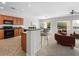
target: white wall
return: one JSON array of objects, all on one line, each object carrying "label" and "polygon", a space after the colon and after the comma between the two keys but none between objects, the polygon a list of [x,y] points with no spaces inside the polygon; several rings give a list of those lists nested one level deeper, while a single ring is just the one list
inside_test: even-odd
[{"label": "white wall", "polygon": [[72,28],[72,20],[79,20],[79,15],[73,15],[73,19],[72,16],[66,16],[54,18],[51,18],[53,24],[52,25],[52,29],[54,32],[58,32],[54,29],[57,29],[56,25],[56,21],[65,21],[69,22],[68,25],[69,23],[67,31],[69,34],[73,32],[74,30]]},{"label": "white wall", "polygon": [[39,23],[39,19],[36,18],[32,16],[33,17],[24,17],[24,27],[27,29],[30,25],[31,27],[31,21],[32,23],[32,24],[36,25],[37,29],[38,28],[40,27]]},{"label": "white wall", "polygon": [[[30,25],[30,24],[32,21],[34,25],[35,24],[38,29],[39,27],[39,20],[33,16],[31,17],[27,17],[26,14],[22,15],[24,14],[19,14],[18,12],[6,11],[7,10],[3,11],[5,10],[0,10],[0,14],[3,15],[8,15],[18,17],[23,17],[24,19],[23,23],[23,27],[27,29]],[[16,24],[16,26],[17,26],[17,25]],[[1,27],[1,26],[0,25],[0,27]]]},{"label": "white wall", "polygon": [[50,29],[52,36],[53,34],[53,38],[54,38],[54,34],[57,33],[57,23],[55,22],[60,21],[66,21],[68,23],[67,27],[68,25],[67,30],[68,35],[69,34],[73,33],[74,29],[72,27],[72,20],[79,20],[79,15],[73,15],[73,18],[72,15],[68,16],[65,16],[52,18],[44,19],[42,19],[42,21],[49,20],[51,20],[51,31]]}]

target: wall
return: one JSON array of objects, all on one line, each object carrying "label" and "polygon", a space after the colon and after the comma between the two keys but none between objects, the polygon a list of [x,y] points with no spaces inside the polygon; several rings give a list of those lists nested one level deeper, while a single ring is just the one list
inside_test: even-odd
[{"label": "wall", "polygon": [[26,28],[27,29],[30,25],[31,27],[31,23],[37,27],[38,29],[40,27],[39,23],[39,19],[36,18],[32,16],[33,17],[24,17],[24,28]]},{"label": "wall", "polygon": [[[7,15],[17,17],[23,17],[17,13],[18,12],[6,11],[7,10],[3,11],[5,10],[0,10],[0,15]],[[10,26],[17,27],[21,27],[23,25],[17,25],[19,26],[15,25],[7,25],[4,24],[0,25],[0,29],[1,28],[4,26]]]},{"label": "wall", "polygon": [[70,15],[68,16],[56,17],[54,18],[42,19],[42,21],[49,20],[51,20],[51,28],[50,32],[53,36],[54,39],[54,33],[57,33],[57,21],[66,21],[68,23],[67,27],[68,25],[67,30],[68,35],[69,34],[73,33],[74,29],[72,29],[72,20],[79,20],[79,15],[72,15],[74,16]]},{"label": "wall", "polygon": [[71,16],[65,16],[61,17],[51,18],[52,22],[52,29],[51,29],[53,33],[54,36],[54,33],[58,32],[55,30],[57,29],[56,25],[56,21],[67,21],[68,23],[67,33],[69,34],[73,33],[74,29],[72,29],[72,20],[79,20],[79,15],[73,15],[73,17]]},{"label": "wall", "polygon": [[[6,10],[0,10],[0,14],[3,15],[8,15],[18,17],[23,17],[24,18],[23,25],[22,27],[26,28],[26,29],[30,26],[31,22],[35,25],[36,25],[37,28],[41,27],[39,25],[39,19],[37,17],[33,16],[27,16],[24,12],[24,14],[16,11],[12,11],[8,10],[10,11]],[[3,26],[1,25],[0,25],[1,28]],[[17,25],[16,24],[16,26],[17,26]]]}]

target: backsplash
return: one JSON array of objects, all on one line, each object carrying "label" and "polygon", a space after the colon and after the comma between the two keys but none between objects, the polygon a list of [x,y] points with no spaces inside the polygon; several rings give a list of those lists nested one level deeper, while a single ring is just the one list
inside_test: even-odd
[{"label": "backsplash", "polygon": [[23,29],[23,25],[8,25],[2,24],[4,25],[0,25],[0,28],[3,28],[3,26],[9,26],[18,27],[22,27]]}]

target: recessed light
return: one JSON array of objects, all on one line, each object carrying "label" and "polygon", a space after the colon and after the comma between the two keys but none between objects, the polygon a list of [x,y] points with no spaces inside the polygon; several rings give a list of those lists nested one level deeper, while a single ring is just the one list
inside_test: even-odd
[{"label": "recessed light", "polygon": [[29,4],[28,3],[28,7],[31,7],[33,5]]}]

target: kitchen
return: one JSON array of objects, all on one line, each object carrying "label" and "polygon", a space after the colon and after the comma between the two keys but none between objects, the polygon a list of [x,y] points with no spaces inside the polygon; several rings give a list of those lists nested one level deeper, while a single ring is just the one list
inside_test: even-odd
[{"label": "kitchen", "polygon": [[[0,15],[0,42],[1,42],[1,45],[0,48],[2,49],[0,51],[4,51],[2,53],[0,53],[0,55],[3,55],[3,56],[8,54],[8,55],[13,55],[12,51],[10,52],[9,51],[14,48],[17,48],[17,49],[13,50],[14,51],[18,49],[18,44],[21,47],[21,44],[18,43],[19,42],[19,38],[21,39],[21,37],[18,37],[21,36],[21,33],[24,32],[24,29],[22,28],[23,22],[24,19],[20,17],[9,16],[9,15]],[[17,39],[16,38],[17,42],[16,41],[12,42],[15,39],[15,37],[17,37]],[[2,41],[3,41],[3,44],[2,44]],[[14,45],[15,47],[12,47]],[[16,43],[17,45],[15,45]],[[7,45],[8,47],[6,47]],[[7,48],[9,49],[7,50]],[[6,42],[9,41],[9,42]],[[2,46],[2,48],[1,47]],[[21,42],[21,41],[20,41]],[[9,43],[9,44],[8,44]],[[6,44],[6,45],[5,44]],[[6,48],[5,47],[6,47]],[[4,49],[5,48],[5,49]],[[22,49],[22,48],[21,48]],[[10,53],[11,53],[11,54]]]},{"label": "kitchen", "polygon": [[[21,14],[24,12],[22,8],[22,6],[24,6],[25,5],[29,8],[30,3],[21,3],[15,2],[17,3],[13,2],[9,3],[11,2],[6,2],[4,5],[1,1],[0,6],[0,38],[1,42],[0,40],[0,45],[3,45],[3,47],[1,48],[4,50],[1,54],[0,52],[0,55],[4,55],[2,56],[6,55],[7,57],[7,52],[9,56],[10,55],[13,55],[11,56],[17,55],[15,56],[20,55],[24,55],[22,56],[29,55],[35,55],[38,50],[39,52],[39,50],[41,47],[41,39],[40,32],[41,30],[39,26],[39,22],[40,21],[36,20],[35,21],[29,20],[26,19],[31,18],[25,15],[24,17],[24,14]],[[15,50],[18,50],[17,51],[18,52],[13,54],[13,52],[15,52]],[[7,49],[7,47],[10,52],[11,53],[8,53]],[[15,49],[14,51],[11,51],[10,50],[14,49],[15,48],[17,48],[17,49]],[[3,44],[1,44],[2,43],[1,40],[2,41],[4,41]],[[11,41],[9,45],[8,41]],[[5,48],[6,45],[6,49],[4,49],[3,48]],[[12,46],[16,46],[13,48]],[[11,47],[9,47],[10,44]],[[21,5],[21,8],[18,7],[20,7]],[[20,48],[18,49],[18,47]],[[2,51],[1,49],[0,51]],[[18,11],[17,9],[18,8]],[[12,49],[9,49],[10,48]]]},{"label": "kitchen", "polygon": [[0,15],[0,25],[2,25],[4,26],[0,27],[0,31],[1,35],[0,33],[0,39],[8,38],[18,36],[22,34],[20,33],[24,30],[20,27],[14,27],[14,25],[16,25],[21,26],[23,23],[23,18],[16,17],[4,15]]}]

